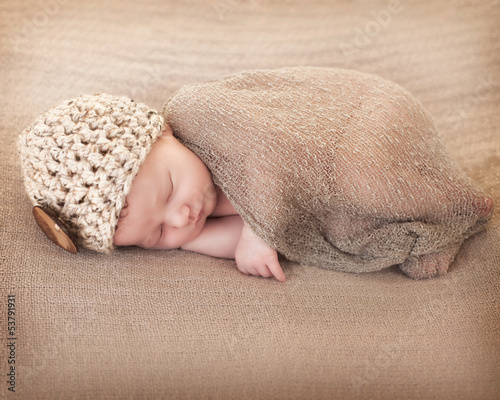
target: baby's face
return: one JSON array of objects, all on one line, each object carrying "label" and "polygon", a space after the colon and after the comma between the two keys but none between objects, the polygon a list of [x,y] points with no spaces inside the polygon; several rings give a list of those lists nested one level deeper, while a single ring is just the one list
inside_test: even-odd
[{"label": "baby's face", "polygon": [[209,171],[202,161],[192,152],[184,146],[173,136],[171,128],[167,126],[162,136],[156,141],[134,180],[130,191],[126,198],[126,203],[121,212],[114,237],[114,244],[118,246],[125,246],[134,245],[145,248],[160,249],[171,249],[178,248],[192,240],[201,232],[207,218],[214,210],[217,199],[216,190]]}]

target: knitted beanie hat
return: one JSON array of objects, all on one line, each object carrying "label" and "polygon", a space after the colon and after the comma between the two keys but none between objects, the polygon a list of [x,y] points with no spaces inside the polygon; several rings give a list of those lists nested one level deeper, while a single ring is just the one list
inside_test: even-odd
[{"label": "knitted beanie hat", "polygon": [[23,169],[26,189],[33,204],[41,206],[56,214],[66,225],[79,244],[95,251],[107,253],[113,251],[113,238],[120,212],[124,205],[126,196],[131,188],[132,182],[156,139],[161,135],[164,125],[163,119],[156,111],[125,97],[118,97],[104,94],[82,96],[65,102],[38,117],[32,125],[25,130],[19,138],[18,147]]}]

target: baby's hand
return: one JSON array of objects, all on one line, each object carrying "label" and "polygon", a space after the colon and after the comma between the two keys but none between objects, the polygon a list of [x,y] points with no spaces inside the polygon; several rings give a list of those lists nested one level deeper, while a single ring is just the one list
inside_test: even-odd
[{"label": "baby's hand", "polygon": [[274,277],[279,281],[284,282],[286,279],[282,269],[278,261],[278,256],[276,251],[269,246],[252,232],[248,226],[244,224],[239,242],[236,248],[235,255],[237,266],[240,272],[257,276],[268,277]]}]

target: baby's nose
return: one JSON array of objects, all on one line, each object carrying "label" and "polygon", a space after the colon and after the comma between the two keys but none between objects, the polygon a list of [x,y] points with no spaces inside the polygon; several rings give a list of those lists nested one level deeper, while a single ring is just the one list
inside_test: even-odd
[{"label": "baby's nose", "polygon": [[186,226],[190,223],[191,219],[191,208],[187,205],[181,205],[178,210],[172,218],[172,225],[177,228],[182,228]]}]

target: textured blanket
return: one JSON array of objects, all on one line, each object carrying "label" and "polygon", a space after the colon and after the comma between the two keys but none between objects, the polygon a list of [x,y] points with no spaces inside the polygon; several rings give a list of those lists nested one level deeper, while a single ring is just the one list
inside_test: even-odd
[{"label": "textured blanket", "polygon": [[395,84],[374,76],[349,70],[321,68],[288,68],[275,70],[252,70],[209,83],[189,85],[180,89],[163,107],[163,115],[180,141],[199,156],[212,172],[215,183],[220,186],[238,212],[257,235],[290,260],[330,269],[351,272],[368,272],[399,264],[402,271],[415,278],[425,278],[445,272],[464,240],[481,229],[491,216],[492,201],[464,175],[446,153],[429,115],[410,93]]}]

